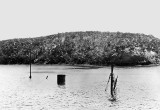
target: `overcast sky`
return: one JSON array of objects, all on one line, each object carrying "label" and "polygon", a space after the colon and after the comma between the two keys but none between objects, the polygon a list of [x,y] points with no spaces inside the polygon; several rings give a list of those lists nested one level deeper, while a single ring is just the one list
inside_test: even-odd
[{"label": "overcast sky", "polygon": [[0,0],[0,40],[7,39],[17,38],[32,37],[36,37],[49,35],[63,32],[78,31],[105,31],[118,32],[116,31],[125,32],[142,33],[147,34],[151,34],[156,37],[160,38],[160,4],[159,0]]}]

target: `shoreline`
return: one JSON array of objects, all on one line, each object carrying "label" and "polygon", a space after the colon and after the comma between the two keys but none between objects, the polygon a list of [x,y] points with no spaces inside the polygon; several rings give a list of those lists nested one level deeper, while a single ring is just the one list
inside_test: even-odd
[{"label": "shoreline", "polygon": [[[92,69],[101,68],[110,67],[110,65],[97,65],[83,64],[33,64],[31,65],[42,66],[72,66],[82,68],[94,68]],[[115,65],[114,67],[119,68],[124,68],[139,67],[155,67],[160,66],[160,64],[151,64],[147,65],[136,65],[132,66],[134,65],[123,66],[119,66]],[[31,64],[0,64],[1,65],[26,65],[27,66]]]}]

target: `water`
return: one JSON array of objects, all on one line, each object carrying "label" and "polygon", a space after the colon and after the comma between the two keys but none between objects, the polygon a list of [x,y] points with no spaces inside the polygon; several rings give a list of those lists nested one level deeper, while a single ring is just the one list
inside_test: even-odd
[{"label": "water", "polygon": [[[106,85],[110,71],[110,67],[98,68],[87,68],[72,66],[60,66],[46,65],[48,66],[40,65],[34,65],[32,68],[32,80],[29,79],[29,66],[25,65],[0,65],[0,110],[31,110],[29,109],[38,110],[48,110],[52,109],[59,110],[105,110],[107,109],[112,110],[118,109],[119,110],[139,110],[143,109],[148,110],[160,110],[160,66],[152,67],[143,67],[121,68],[115,68],[114,73],[118,75],[118,83],[117,96],[118,100],[115,102],[110,101],[109,91],[105,92]],[[57,85],[57,74],[65,74],[65,85]],[[46,79],[47,75],[49,77]]]}]

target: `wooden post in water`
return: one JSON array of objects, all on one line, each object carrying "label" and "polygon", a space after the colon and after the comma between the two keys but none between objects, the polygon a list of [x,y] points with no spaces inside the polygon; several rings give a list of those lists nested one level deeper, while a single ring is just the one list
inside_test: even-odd
[{"label": "wooden post in water", "polygon": [[32,78],[31,73],[31,47],[30,49],[30,59],[29,57],[30,61],[30,74],[29,78],[31,79]]},{"label": "wooden post in water", "polygon": [[114,93],[113,95],[114,90],[113,85],[114,87],[114,75],[113,70],[114,66],[112,64],[111,67],[111,77],[110,75],[111,79],[111,97],[114,97]]}]

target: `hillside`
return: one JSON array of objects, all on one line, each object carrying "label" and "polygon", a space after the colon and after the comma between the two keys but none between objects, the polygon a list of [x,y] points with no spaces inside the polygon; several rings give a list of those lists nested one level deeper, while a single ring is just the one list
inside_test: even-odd
[{"label": "hillside", "polygon": [[151,35],[148,35],[136,33],[132,33],[110,32],[94,32],[89,31],[85,32],[75,32],[61,33],[53,35],[42,37],[33,38],[19,39],[15,39],[0,41],[0,64],[29,64],[29,54],[31,50],[31,62],[35,64],[81,64],[104,65],[110,65],[112,62],[116,65],[137,65],[160,64],[160,40]]}]

